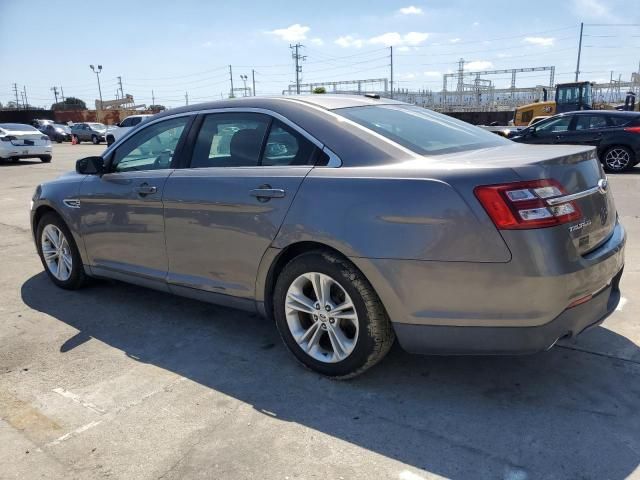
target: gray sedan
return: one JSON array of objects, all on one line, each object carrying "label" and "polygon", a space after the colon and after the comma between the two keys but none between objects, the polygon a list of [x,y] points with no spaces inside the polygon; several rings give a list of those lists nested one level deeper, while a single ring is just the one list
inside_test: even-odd
[{"label": "gray sedan", "polygon": [[179,108],[155,116],[114,143],[102,155],[78,160],[76,172],[36,187],[31,213],[35,242],[45,270],[56,286],[72,290],[83,286],[89,277],[111,278],[209,302],[256,311],[274,320],[285,344],[301,363],[325,375],[341,378],[356,376],[382,359],[396,339],[409,352],[448,354],[508,354],[537,352],[603,321],[617,307],[626,233],[619,221],[609,187],[592,147],[519,145],[460,121],[425,109],[377,97],[315,95],[299,97],[235,99]]},{"label": "gray sedan", "polygon": [[71,134],[75,136],[78,143],[85,141],[90,141],[94,144],[98,144],[105,141],[105,136],[108,128],[102,123],[90,122],[85,123],[76,123],[71,128]]}]

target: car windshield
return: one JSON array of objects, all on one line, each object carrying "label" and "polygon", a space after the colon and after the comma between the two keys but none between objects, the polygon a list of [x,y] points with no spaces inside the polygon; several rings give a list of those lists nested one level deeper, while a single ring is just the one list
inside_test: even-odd
[{"label": "car windshield", "polygon": [[106,128],[107,127],[103,124],[101,123],[89,123],[86,125],[89,125],[92,129],[97,130],[105,130]]},{"label": "car windshield", "polygon": [[510,144],[509,140],[449,116],[437,113],[421,107],[405,105],[380,105],[376,106],[352,107],[333,110],[334,112],[355,122],[419,154],[426,155],[441,154]]}]

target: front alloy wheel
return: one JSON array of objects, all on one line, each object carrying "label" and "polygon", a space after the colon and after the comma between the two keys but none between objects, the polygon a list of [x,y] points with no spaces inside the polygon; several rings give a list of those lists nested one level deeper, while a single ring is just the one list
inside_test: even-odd
[{"label": "front alloy wheel", "polygon": [[628,148],[621,146],[611,147],[605,154],[604,161],[605,170],[616,172],[623,171],[633,166],[633,153]]},{"label": "front alloy wheel", "polygon": [[344,379],[359,375],[382,359],[391,347],[395,338],[391,323],[381,302],[372,286],[360,271],[347,259],[329,251],[318,250],[304,253],[289,261],[277,277],[273,297],[273,311],[277,327],[285,344],[298,360],[307,367],[329,377]]},{"label": "front alloy wheel", "polygon": [[290,286],[287,292],[285,308],[288,328],[300,348],[317,361],[328,363],[334,363],[346,359],[353,351],[357,341],[359,330],[358,316],[351,298],[340,284],[327,275],[317,272],[311,272],[300,275]]},{"label": "front alloy wheel", "polygon": [[100,143],[99,139],[96,135],[92,135],[91,139],[93,144],[96,145]]}]

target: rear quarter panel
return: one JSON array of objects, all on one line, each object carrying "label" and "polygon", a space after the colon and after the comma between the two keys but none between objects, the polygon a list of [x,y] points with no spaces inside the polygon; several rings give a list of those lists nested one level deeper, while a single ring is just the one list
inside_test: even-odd
[{"label": "rear quarter panel", "polygon": [[441,171],[438,177],[401,168],[354,167],[350,168],[315,168],[305,179],[274,242],[276,249],[301,241],[314,241],[328,245],[351,257],[480,262],[509,262],[511,255],[502,238],[473,196],[471,186],[466,199],[451,184],[456,182],[455,173]]}]

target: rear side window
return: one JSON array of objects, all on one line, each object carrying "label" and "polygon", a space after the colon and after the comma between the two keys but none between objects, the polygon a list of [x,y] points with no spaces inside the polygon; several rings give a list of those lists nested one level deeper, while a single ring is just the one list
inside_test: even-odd
[{"label": "rear side window", "polygon": [[265,166],[309,165],[313,163],[315,149],[314,145],[300,134],[278,120],[274,120],[272,124],[265,148],[261,165]]},{"label": "rear side window", "polygon": [[576,118],[575,130],[583,130],[592,129],[607,128],[608,124],[605,116],[599,115],[577,115]]},{"label": "rear side window", "polygon": [[612,125],[615,126],[622,126],[626,125],[630,123],[630,121],[635,121],[636,124],[640,121],[640,117],[631,118],[624,116],[626,117],[620,116],[610,116],[609,119]]},{"label": "rear side window", "polygon": [[536,132],[543,133],[549,133],[566,132],[568,129],[572,119],[572,116],[560,116],[562,117],[557,117],[544,122],[539,123],[536,127]]},{"label": "rear side window", "polygon": [[451,117],[431,111],[421,107],[400,105],[379,105],[377,106],[351,107],[333,110],[337,114],[343,116],[415,152],[419,154],[438,154],[510,144],[510,141],[492,133]]}]

